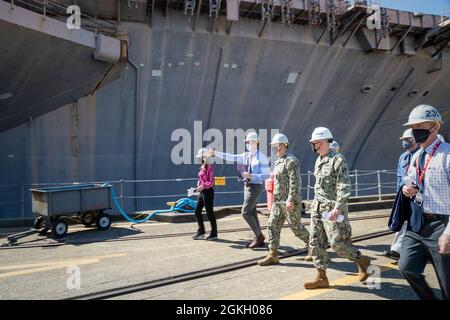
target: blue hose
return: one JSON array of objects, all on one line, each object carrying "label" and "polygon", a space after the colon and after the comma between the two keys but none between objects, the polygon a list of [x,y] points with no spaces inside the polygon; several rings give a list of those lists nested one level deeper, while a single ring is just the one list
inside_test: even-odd
[{"label": "blue hose", "polygon": [[129,222],[137,224],[142,223],[147,221],[153,217],[160,212],[156,211],[154,212],[143,219],[137,220],[131,218],[121,207],[118,201],[113,187],[111,187],[112,195],[113,200],[115,205],[118,210],[126,220],[130,221]]},{"label": "blue hose", "polygon": [[[117,209],[124,218],[128,221],[132,223],[137,224],[145,222],[149,220],[158,214],[162,213],[175,212],[174,207],[176,206],[172,206],[171,209],[163,210],[158,210],[153,212],[143,219],[137,220],[136,220],[132,218],[123,210],[118,201],[114,190],[114,186],[110,184],[102,184],[102,187],[111,187],[112,197],[114,203]],[[187,198],[181,200],[186,200],[190,205],[194,207],[196,206],[196,202],[193,200]],[[182,209],[184,208],[177,208],[179,211],[192,213],[192,210]]]}]

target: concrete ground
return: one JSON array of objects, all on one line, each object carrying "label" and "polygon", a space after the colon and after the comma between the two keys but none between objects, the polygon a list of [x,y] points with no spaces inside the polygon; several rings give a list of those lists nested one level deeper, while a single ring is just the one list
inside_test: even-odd
[{"label": "concrete ground", "polygon": [[[61,299],[123,286],[165,278],[253,258],[263,257],[267,252],[267,248],[249,249],[244,246],[252,237],[252,231],[231,232],[232,229],[248,227],[240,215],[232,215],[218,220],[219,237],[217,241],[192,240],[190,235],[196,231],[196,223],[175,224],[151,222],[130,228],[130,223],[115,223],[109,231],[98,231],[78,225],[70,226],[69,235],[63,240],[72,244],[56,246],[21,248],[22,244],[45,245],[59,243],[54,239],[37,235],[19,240],[19,247],[0,248],[0,299]],[[357,282],[355,264],[339,257],[329,250],[332,261],[328,273],[332,288],[310,291],[303,289],[303,282],[315,276],[312,264],[304,261],[304,254],[282,259],[279,265],[266,267],[253,266],[247,268],[122,296],[114,299],[310,299],[417,299],[391,260],[377,255],[389,248],[393,234],[355,244],[364,253],[374,258],[375,271],[381,275],[365,284]],[[352,221],[353,236],[385,230],[389,217]],[[282,230],[281,252],[304,247],[304,243],[295,237],[289,227]],[[389,214],[389,209],[350,213],[350,218],[355,217]],[[438,285],[431,266],[426,269],[427,278],[434,289],[439,293]],[[163,235],[188,232],[189,236],[169,237]],[[267,226],[267,216],[260,216],[262,226]],[[5,237],[10,230],[0,230],[0,237]],[[6,242],[6,238],[0,238],[0,243]],[[303,219],[304,224],[310,219]]]}]

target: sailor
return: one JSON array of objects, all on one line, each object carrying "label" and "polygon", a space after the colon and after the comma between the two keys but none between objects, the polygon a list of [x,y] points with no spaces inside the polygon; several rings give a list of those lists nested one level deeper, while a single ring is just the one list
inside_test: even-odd
[{"label": "sailor", "polygon": [[253,249],[254,248],[264,246],[265,237],[261,231],[257,210],[257,201],[259,196],[264,189],[264,180],[270,177],[269,163],[265,154],[259,150],[259,138],[257,132],[251,132],[246,135],[245,141],[247,152],[236,155],[215,151],[211,149],[209,150],[209,154],[223,159],[245,165],[245,169],[241,172],[244,184],[244,201],[242,207],[241,212],[245,220],[252,230],[254,234],[254,239],[246,245],[248,247]]},{"label": "sailor", "polygon": [[[338,153],[340,152],[340,146],[337,141],[333,140],[334,141],[330,143],[330,150],[335,152]],[[309,261],[307,262],[313,261],[313,257],[312,256],[308,254],[305,258],[305,261]]]},{"label": "sailor", "polygon": [[[397,173],[397,192],[400,190],[403,184],[403,179],[407,174],[407,172],[410,166],[412,156],[419,148],[413,137],[412,133],[412,129],[406,129],[400,139],[403,147],[406,151],[400,155],[398,162]],[[407,228],[407,224],[405,223],[400,231],[395,233],[394,239],[392,243],[389,251],[385,251],[383,255],[394,260],[398,260],[400,256],[400,250],[403,238]]]},{"label": "sailor", "polygon": [[[330,150],[335,152],[338,153],[339,153],[341,149],[339,143],[337,141],[333,140],[334,141],[330,143]],[[309,255],[308,255],[305,257],[305,261],[313,261],[313,257]]]},{"label": "sailor", "polygon": [[[329,258],[326,250],[327,240],[339,256],[349,259],[357,264],[359,272],[359,280],[363,283],[368,277],[367,269],[370,264],[370,259],[362,254],[358,249],[351,244],[351,227],[348,218],[348,201],[351,191],[351,184],[347,167],[346,161],[343,155],[330,150],[330,143],[334,140],[331,131],[324,127],[319,127],[314,130],[310,141],[314,152],[320,155],[316,161],[314,174],[316,178],[315,189],[315,197],[312,203],[310,249],[317,275],[315,279],[304,284],[305,289],[313,289],[329,287],[326,271],[329,263]],[[322,220],[322,215],[328,218]]]},{"label": "sailor", "polygon": [[440,140],[438,134],[442,121],[439,111],[431,105],[419,105],[411,111],[408,121],[405,125],[412,127],[412,133],[416,142],[420,145],[420,150],[413,155],[407,176],[416,184],[402,187],[403,194],[411,198],[419,207],[423,218],[419,227],[414,230],[410,227],[406,232],[402,244],[400,258],[398,265],[401,273],[409,283],[421,300],[433,300],[437,298],[426,281],[423,272],[428,260],[431,259],[442,293],[443,300],[450,300],[450,226],[449,222],[450,208],[450,144]]},{"label": "sailor", "polygon": [[301,224],[301,193],[300,195],[301,186],[300,167],[299,160],[288,152],[289,141],[286,135],[279,133],[273,137],[271,144],[272,148],[276,148],[278,157],[273,169],[274,189],[273,194],[274,200],[272,208],[270,213],[268,225],[269,245],[269,252],[266,258],[258,261],[258,265],[265,266],[276,264],[279,262],[278,253],[281,230],[286,219],[293,233],[308,246],[309,238],[309,231]]}]

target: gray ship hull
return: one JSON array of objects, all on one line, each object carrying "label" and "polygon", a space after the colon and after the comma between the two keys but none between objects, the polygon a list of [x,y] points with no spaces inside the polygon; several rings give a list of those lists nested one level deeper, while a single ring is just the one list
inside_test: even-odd
[{"label": "gray ship hull", "polygon": [[[331,47],[327,33],[317,44],[309,25],[288,26],[278,23],[267,24],[259,38],[260,20],[242,19],[227,32],[224,19],[216,21],[217,29],[210,33],[208,16],[198,16],[196,30],[192,31],[192,18],[179,11],[170,11],[169,17],[155,11],[151,27],[145,23],[122,22],[121,31],[129,35],[130,62],[122,62],[119,67],[120,77],[94,93],[0,134],[1,155],[0,166],[0,185],[17,185],[5,188],[0,195],[0,202],[19,201],[26,184],[83,181],[151,180],[195,177],[199,165],[193,162],[197,149],[213,143],[215,148],[231,152],[241,152],[245,149],[241,139],[233,139],[234,129],[259,131],[264,139],[263,150],[273,157],[267,142],[278,131],[286,134],[290,141],[290,152],[300,159],[302,172],[313,170],[315,158],[308,143],[313,129],[318,126],[328,126],[342,147],[351,170],[395,169],[401,149],[399,141],[408,115],[412,108],[421,103],[433,104],[440,110],[444,121],[441,133],[449,139],[450,64],[448,51],[431,58],[432,49],[419,49],[414,56],[402,55],[399,47],[391,52],[364,52],[355,36],[344,46],[337,40]],[[125,183],[124,193],[130,196],[162,196],[153,198],[129,199],[124,203],[127,211],[161,208],[169,201],[184,193],[196,181]],[[226,187],[216,186],[216,191],[237,191],[216,195],[216,205],[238,203],[242,200],[241,185],[234,179],[228,179]],[[0,212],[0,218],[13,218],[30,215],[29,202],[22,211],[20,203],[3,205]],[[236,176],[236,166],[216,164],[216,176]],[[179,153],[176,148],[183,141],[190,146]],[[190,132],[190,141],[180,138],[179,132]]]}]

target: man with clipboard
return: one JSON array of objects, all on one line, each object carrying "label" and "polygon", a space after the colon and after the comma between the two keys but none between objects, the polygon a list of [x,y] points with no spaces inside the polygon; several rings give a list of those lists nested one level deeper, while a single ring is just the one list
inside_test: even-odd
[{"label": "man with clipboard", "polygon": [[244,201],[241,212],[244,218],[255,234],[254,240],[247,244],[247,248],[255,248],[263,246],[265,238],[262,233],[256,209],[258,197],[264,189],[264,180],[270,177],[269,164],[266,155],[259,150],[259,138],[256,132],[251,132],[246,136],[245,141],[247,152],[237,155],[219,152],[214,150],[209,149],[209,155],[218,157],[227,161],[238,162],[239,180],[244,183]]}]

